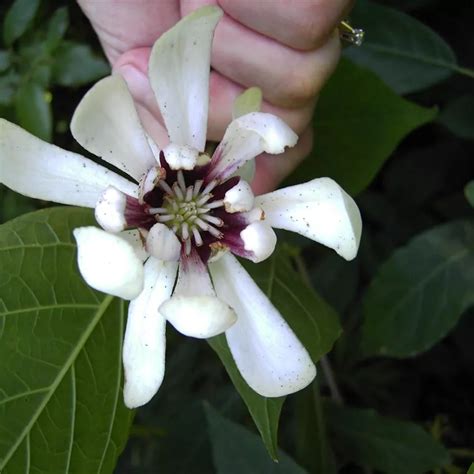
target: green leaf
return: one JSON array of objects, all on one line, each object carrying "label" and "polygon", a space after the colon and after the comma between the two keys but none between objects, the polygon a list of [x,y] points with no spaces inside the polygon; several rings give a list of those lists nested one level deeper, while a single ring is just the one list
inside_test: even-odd
[{"label": "green leaf", "polygon": [[56,10],[48,23],[48,27],[46,41],[48,48],[50,51],[57,47],[60,41],[63,37],[68,27],[69,23],[69,16],[67,7],[61,7]]},{"label": "green leaf", "polygon": [[72,42],[63,42],[55,53],[55,61],[53,67],[53,78],[56,83],[63,86],[80,86],[94,81],[110,73],[110,67],[102,58],[98,57],[94,54],[89,46]]},{"label": "green leaf", "polygon": [[465,196],[471,206],[474,207],[474,180],[472,180],[465,186],[464,191]]},{"label": "green leaf", "polygon": [[214,462],[217,474],[290,474],[303,474],[307,472],[299,466],[287,455],[280,451],[280,460],[277,464],[269,458],[258,437],[240,425],[225,418],[206,402],[204,406],[212,448]]},{"label": "green leaf", "polygon": [[471,466],[470,466],[468,471],[467,474],[474,474],[474,463],[472,463]]},{"label": "green leaf", "polygon": [[417,236],[404,247],[397,250],[381,268],[371,284],[364,301],[364,320],[361,345],[364,356],[383,355],[398,357],[406,357],[415,355],[430,348],[453,328],[464,311],[474,303],[474,221],[453,222],[436,227]]},{"label": "green leaf", "polygon": [[318,383],[320,376],[318,375],[309,388],[298,393],[295,404],[297,427],[295,442],[297,451],[297,460],[312,473],[337,474],[337,470],[334,455],[328,439],[327,422],[321,397]]},{"label": "green leaf", "polygon": [[252,112],[257,112],[261,110],[262,96],[262,90],[258,87],[251,87],[238,96],[235,100],[233,106],[232,116],[234,119]]},{"label": "green leaf", "polygon": [[50,97],[44,89],[36,82],[26,82],[18,89],[15,99],[15,108],[19,124],[28,131],[46,141],[51,141],[52,135],[52,113],[50,101],[48,100]]},{"label": "green leaf", "polygon": [[63,472],[83,472],[112,473],[118,456],[125,444],[133,412],[125,408],[122,399],[121,349],[125,319],[125,307],[122,301],[91,290],[82,279],[76,267],[76,252],[72,237],[72,229],[80,225],[92,224],[93,218],[89,210],[62,207],[49,209],[26,215],[0,226],[0,473],[7,474],[22,472],[58,473]]},{"label": "green leaf", "polygon": [[277,461],[278,457],[277,437],[278,433],[278,422],[285,397],[275,398],[270,398],[262,397],[251,389],[242,377],[234,361],[226,340],[224,334],[213,338],[208,339],[208,343],[218,355],[226,369],[232,382],[247,406],[271,458]]},{"label": "green leaf", "polygon": [[387,474],[423,474],[449,462],[449,455],[445,448],[419,426],[413,423],[393,419],[379,415],[372,410],[367,410],[343,407],[332,403],[325,403],[329,427],[336,443],[345,458],[358,464],[382,471]]},{"label": "green leaf", "polygon": [[10,67],[11,63],[11,55],[9,51],[1,50],[0,51],[0,73],[4,72],[5,71]]},{"label": "green leaf", "polygon": [[364,29],[366,33],[363,46],[348,48],[344,54],[358,64],[372,70],[399,94],[411,93],[428,87],[449,77],[458,67],[454,53],[446,42],[427,26],[410,16],[397,10],[364,0],[359,0],[350,16],[354,24]]},{"label": "green leaf", "polygon": [[333,178],[350,194],[355,195],[368,186],[382,166],[403,138],[416,128],[432,120],[436,114],[435,109],[422,108],[397,96],[387,85],[371,72],[343,59],[336,72],[323,90],[319,99],[315,117],[314,126],[316,139],[313,154],[301,164],[292,177],[293,182],[307,181],[308,177],[325,176]]},{"label": "green leaf", "polygon": [[0,77],[0,106],[10,106],[13,102],[18,85],[19,80],[19,76],[10,70],[9,72],[1,76]]},{"label": "green leaf", "polygon": [[[299,275],[293,270],[289,256],[285,250],[277,249],[269,259],[258,264],[242,262],[246,269],[280,312],[306,348],[315,363],[326,353],[331,349],[341,330],[336,314],[316,293],[306,286]],[[268,450],[271,456],[276,460],[277,450],[277,436],[279,416],[284,398],[269,398],[261,397],[250,388],[241,376],[230,353],[225,337],[222,335],[208,340],[211,346],[218,354],[236,388],[246,404]]]},{"label": "green leaf", "polygon": [[474,95],[464,95],[466,96],[459,97],[449,103],[439,116],[439,122],[445,126],[454,134],[464,139],[470,140],[474,140]]},{"label": "green leaf", "polygon": [[3,25],[3,35],[5,43],[9,46],[26,31],[34,18],[40,4],[40,0],[15,0],[6,13]]}]

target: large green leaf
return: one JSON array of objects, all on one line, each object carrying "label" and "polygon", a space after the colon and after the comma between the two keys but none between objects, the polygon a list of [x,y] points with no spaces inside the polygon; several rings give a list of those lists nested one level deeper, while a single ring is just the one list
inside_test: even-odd
[{"label": "large green leaf", "polygon": [[88,45],[63,41],[55,53],[55,60],[53,66],[53,78],[56,83],[63,86],[81,86],[98,79],[110,73],[110,68],[104,60],[94,54]]},{"label": "large green leaf", "polygon": [[329,428],[344,458],[363,466],[367,466],[387,474],[423,474],[435,468],[441,467],[449,462],[449,453],[437,441],[420,427],[414,423],[397,420],[381,416],[371,410],[367,410],[343,407],[332,403],[325,404]]},{"label": "large green leaf", "polygon": [[448,128],[454,134],[464,139],[470,140],[474,140],[474,94],[459,97],[448,103],[444,110],[443,109],[438,121]]},{"label": "large green leaf", "polygon": [[392,256],[380,269],[370,286],[364,302],[364,323],[362,333],[362,350],[365,355],[385,355],[399,357],[412,356],[429,348],[449,332],[457,322],[462,313],[474,302],[474,221],[453,222],[436,227],[416,237],[404,247],[396,251]]},{"label": "large green leaf", "polygon": [[27,130],[38,137],[46,141],[51,141],[52,135],[52,114],[51,105],[46,92],[37,82],[25,82],[19,89],[16,94],[15,101],[15,108],[18,120],[20,125]]},{"label": "large green leaf", "polygon": [[328,176],[334,179],[352,195],[359,193],[369,184],[402,139],[414,129],[432,120],[436,114],[436,110],[423,108],[401,98],[397,95],[373,73],[343,59],[336,72],[322,92],[319,100],[314,123],[315,135],[315,144],[313,155],[307,158],[292,177],[292,181],[297,182],[307,181],[308,177]]},{"label": "large green leaf", "polygon": [[269,458],[258,437],[240,425],[224,417],[208,404],[204,404],[204,410],[206,415],[214,462],[217,474],[290,474],[303,474],[307,472],[299,466],[285,453],[279,452],[280,461],[276,463]]},{"label": "large green leaf", "polygon": [[23,34],[28,28],[36,14],[37,11],[40,4],[40,0],[15,0],[7,12],[3,24],[3,37],[6,44],[9,45],[14,41],[23,35]]},{"label": "large green leaf", "polygon": [[72,228],[94,222],[89,210],[65,207],[49,209],[26,215],[0,226],[0,473],[15,474],[20,472],[63,473],[111,473],[126,440],[133,412],[125,408],[122,399],[121,349],[125,316],[123,302],[92,290],[84,283],[77,270],[72,235]]},{"label": "large green leaf", "polygon": [[283,403],[285,399],[283,397],[277,398],[270,398],[262,397],[251,389],[242,377],[234,361],[224,335],[221,335],[207,340],[210,345],[218,355],[226,369],[232,382],[247,406],[271,458],[277,461],[278,455],[277,437],[278,435],[278,423]]},{"label": "large green leaf", "polygon": [[360,0],[351,14],[351,18],[355,25],[364,29],[366,33],[363,46],[348,48],[344,54],[357,63],[372,70],[398,93],[403,94],[414,92],[430,86],[448,77],[454,71],[459,70],[454,53],[441,37],[425,25],[414,18],[397,10],[364,0]]},{"label": "large green leaf", "polygon": [[[264,262],[257,264],[243,262],[246,269],[280,312],[304,345],[315,363],[326,353],[330,350],[341,331],[337,316],[333,310],[313,291],[305,285],[301,278],[293,269],[287,251],[278,248],[271,257]],[[226,368],[232,381],[246,404],[262,436],[263,441],[272,457],[276,460],[277,452],[277,438],[278,424],[283,398],[268,398],[262,397],[253,391],[242,378],[233,359],[224,336],[219,336],[209,340],[210,345],[218,354]]]}]

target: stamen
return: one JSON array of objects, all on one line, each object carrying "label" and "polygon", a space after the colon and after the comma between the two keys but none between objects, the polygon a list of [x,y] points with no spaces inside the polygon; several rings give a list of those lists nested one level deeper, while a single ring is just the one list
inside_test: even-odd
[{"label": "stamen", "polygon": [[174,193],[179,200],[184,200],[184,195],[182,190],[177,182],[175,182],[172,187]]},{"label": "stamen", "polygon": [[224,200],[217,200],[210,203],[206,204],[206,208],[211,209],[217,208],[223,206],[224,204]]},{"label": "stamen", "polygon": [[181,235],[184,240],[190,239],[189,238],[189,229],[187,221],[182,224],[181,231]]},{"label": "stamen", "polygon": [[201,246],[203,243],[203,241],[198,229],[195,227],[193,227],[192,230],[195,242],[197,246]]},{"label": "stamen", "polygon": [[198,217],[195,218],[194,223],[198,225],[203,231],[208,231],[210,226],[209,224],[208,224]]},{"label": "stamen", "polygon": [[216,180],[211,180],[207,185],[202,192],[203,196],[204,195],[208,194],[211,190],[215,188],[215,187],[218,183],[218,181]]},{"label": "stamen", "polygon": [[217,229],[212,226],[209,226],[208,231],[210,233],[215,237],[219,239],[223,237],[223,234]]},{"label": "stamen", "polygon": [[186,192],[186,186],[183,173],[182,170],[179,170],[177,174],[177,181],[183,193]]},{"label": "stamen", "polygon": [[153,215],[155,214],[168,212],[169,211],[165,208],[149,208],[148,211],[149,214]]},{"label": "stamen", "polygon": [[210,198],[211,200],[212,195],[210,194],[204,194],[196,203],[197,207],[201,206],[206,203]]},{"label": "stamen", "polygon": [[158,222],[168,222],[174,219],[176,217],[173,215],[161,215],[159,216],[158,217]]},{"label": "stamen", "polygon": [[167,194],[172,195],[174,194],[172,189],[171,188],[165,181],[161,180],[158,183],[158,184]]},{"label": "stamen", "polygon": [[191,240],[189,239],[185,241],[185,251],[186,255],[189,255],[191,251]]},{"label": "stamen", "polygon": [[203,183],[203,180],[197,180],[194,185],[193,196],[194,197],[196,197],[198,195]]},{"label": "stamen", "polygon": [[205,214],[207,215],[202,215],[202,219],[208,222],[218,226],[220,227],[224,224],[223,220],[214,216]]},{"label": "stamen", "polygon": [[190,202],[192,199],[193,195],[193,191],[194,187],[193,186],[189,186],[186,191],[185,201],[188,202]]}]

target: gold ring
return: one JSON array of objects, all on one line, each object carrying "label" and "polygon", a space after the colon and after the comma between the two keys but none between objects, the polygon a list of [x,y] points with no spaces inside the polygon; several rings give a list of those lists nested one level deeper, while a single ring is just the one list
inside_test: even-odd
[{"label": "gold ring", "polygon": [[361,46],[364,38],[364,30],[355,28],[352,27],[350,23],[346,20],[340,22],[339,27],[339,33],[341,40],[348,42],[350,44],[357,46]]}]

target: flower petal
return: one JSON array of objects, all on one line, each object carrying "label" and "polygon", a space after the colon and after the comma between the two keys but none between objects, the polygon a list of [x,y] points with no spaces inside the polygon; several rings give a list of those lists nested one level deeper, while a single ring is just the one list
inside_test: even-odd
[{"label": "flower petal", "polygon": [[144,269],[144,288],[140,295],[130,303],[123,349],[123,360],[125,375],[124,400],[127,407],[134,408],[144,405],[156,394],[162,382],[165,368],[165,331],[166,321],[163,315],[158,311],[159,306],[171,295],[177,270],[177,263],[162,262],[152,257],[146,263]]},{"label": "flower petal", "polygon": [[146,238],[146,248],[149,253],[160,260],[167,261],[178,261],[179,259],[181,247],[181,243],[174,232],[164,224],[160,223],[156,223],[150,229]]},{"label": "flower petal", "polygon": [[90,286],[100,291],[126,299],[133,299],[143,290],[143,265],[133,246],[118,235],[109,233],[95,227],[80,227],[73,231],[78,247],[78,266],[83,277]]},{"label": "flower petal", "polygon": [[359,209],[354,201],[336,182],[329,178],[319,178],[306,183],[281,189],[261,196],[256,197],[256,205],[264,210],[266,222],[273,227],[293,231],[327,246],[333,249],[340,255],[347,260],[355,258],[359,246],[362,228],[362,223]]},{"label": "flower petal", "polygon": [[133,196],[137,196],[137,186],[109,170],[77,154],[69,152],[39,139],[17,126],[0,118],[0,182],[15,191],[29,197],[66,204],[89,207],[94,207],[103,190],[108,186],[112,185],[127,194]]},{"label": "flower petal", "polygon": [[138,181],[143,173],[157,164],[145,133],[139,120],[131,95],[123,78],[117,75],[104,78],[93,86],[82,99],[75,111],[71,123],[71,131],[73,136],[85,149],[116,167],[124,171]]},{"label": "flower petal", "polygon": [[226,338],[239,371],[251,388],[261,395],[267,397],[278,397],[293,393],[306,387],[315,377],[316,369],[308,353],[281,315],[244,269],[232,255],[226,254],[216,262],[209,265],[217,295],[234,308],[238,316],[237,322],[226,331]]},{"label": "flower petal", "polygon": [[247,162],[262,153],[281,154],[287,146],[291,147],[295,145],[298,139],[297,135],[278,117],[267,113],[253,112],[233,120],[229,125],[221,142],[215,151],[211,165],[212,167],[207,179],[224,179],[230,176]]},{"label": "flower petal", "polygon": [[244,244],[244,249],[250,254],[246,257],[256,263],[258,263],[269,257],[273,252],[275,248],[277,240],[276,234],[271,227],[265,222],[261,221],[257,221],[250,224],[240,232],[240,236]]},{"label": "flower petal", "polygon": [[214,30],[223,13],[218,7],[210,6],[205,6],[185,17],[170,30],[162,35],[155,44],[151,53],[149,65],[149,71],[150,81],[168,131],[171,142],[180,145],[188,145],[202,152],[205,146],[208,114],[210,62],[211,46]]},{"label": "flower petal", "polygon": [[138,229],[132,229],[130,230],[125,230],[119,234],[121,238],[130,244],[133,248],[138,258],[143,262],[149,257],[149,254],[146,252],[142,236]]},{"label": "flower petal", "polygon": [[167,319],[179,332],[190,337],[203,338],[212,337],[226,331],[236,320],[236,315],[232,308],[216,297],[207,269],[194,251],[190,256],[183,258],[180,264],[178,280],[172,298],[163,303],[160,309]]},{"label": "flower petal", "polygon": [[237,183],[237,184],[225,193],[224,200],[225,210],[229,213],[241,212],[245,212],[250,211],[253,207],[254,199],[254,195],[248,182],[242,179]]}]

